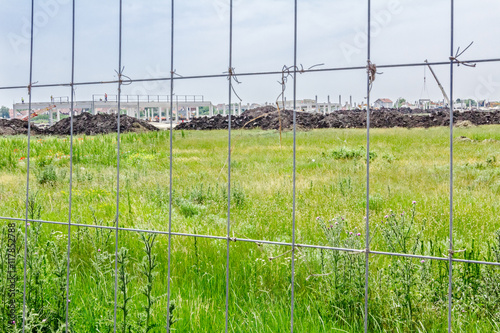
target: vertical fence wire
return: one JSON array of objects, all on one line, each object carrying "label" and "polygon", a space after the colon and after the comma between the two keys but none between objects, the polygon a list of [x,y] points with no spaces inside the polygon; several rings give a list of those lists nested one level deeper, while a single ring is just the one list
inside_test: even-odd
[{"label": "vertical fence wire", "polygon": [[118,237],[119,217],[120,171],[120,139],[121,97],[122,73],[122,0],[119,0],[119,39],[118,62],[118,85],[117,108],[117,171],[116,176],[117,180],[116,189],[116,205],[115,228],[115,270],[114,293],[114,332],[116,333],[117,327],[117,309],[118,287]]},{"label": "vertical fence wire", "polygon": [[174,10],[174,4],[175,0],[171,0],[171,36],[170,81],[170,120],[169,143],[169,208],[168,231],[168,251],[167,294],[167,318],[166,329],[167,333],[170,333],[170,317],[171,315],[170,310],[171,278],[171,263],[172,219],[173,172],[173,102],[174,80],[173,81],[174,73],[174,17],[175,19]]},{"label": "vertical fence wire", "polygon": [[449,189],[449,245],[449,275],[448,298],[448,332],[452,333],[452,293],[453,283],[452,279],[453,273],[453,200],[453,119],[454,121],[453,112],[454,107],[453,102],[453,83],[454,79],[453,72],[453,62],[452,58],[454,54],[454,0],[451,0],[451,11],[450,18],[451,16],[450,39],[450,99],[449,97],[450,122],[449,126],[450,132],[450,167],[449,182],[450,180]]},{"label": "vertical fence wire", "polygon": [[296,229],[296,161],[296,103],[297,81],[297,55],[298,13],[298,2],[295,0],[294,3],[294,59],[293,92],[293,162],[293,190],[292,194],[293,198],[292,207],[292,232],[291,265],[291,327],[291,333],[294,331],[294,313],[295,305],[294,307],[295,287],[294,289],[295,281],[295,245],[296,237],[295,233]]},{"label": "vertical fence wire", "polygon": [[26,188],[26,203],[25,217],[24,244],[23,281],[23,307],[22,328],[22,332],[25,333],[26,315],[26,289],[27,267],[27,251],[28,253],[27,244],[28,231],[29,205],[30,163],[30,158],[31,148],[30,144],[31,140],[31,125],[32,91],[31,91],[33,80],[33,59],[34,25],[34,0],[32,0],[31,3],[30,49],[29,71],[28,102],[28,132],[27,136],[28,140],[27,145],[27,170],[26,181],[27,179]]},{"label": "vertical fence wire", "polygon": [[229,287],[230,278],[229,280],[230,268],[230,229],[231,207],[231,120],[232,86],[232,75],[233,71],[232,66],[232,48],[233,26],[233,0],[230,0],[229,5],[229,52],[228,85],[229,112],[228,113],[228,182],[227,186],[228,190],[227,206],[227,219],[226,262],[226,289],[225,312],[225,332],[228,333],[229,315],[229,293],[230,285]]},{"label": "vertical fence wire", "polygon": [[[369,291],[369,274],[370,234],[369,224],[370,212],[369,204],[370,184],[370,103],[371,81],[369,67],[367,73],[367,119],[366,123],[367,131],[366,165],[367,163],[366,172],[366,206],[365,229],[366,234],[365,239],[365,284],[364,307],[364,332],[368,333],[368,313]],[[367,7],[367,63],[369,66],[371,59],[371,0],[368,0]]]},{"label": "vertical fence wire", "polygon": [[71,241],[71,231],[72,209],[73,164],[73,140],[74,132],[73,134],[74,108],[74,94],[75,96],[74,86],[75,53],[75,0],[72,0],[72,41],[71,76],[71,85],[70,126],[70,160],[69,183],[69,196],[68,219],[68,227],[67,260],[66,293],[66,302],[65,306],[66,316],[65,321],[66,325],[65,330],[68,333],[69,327],[69,306],[70,300],[69,296],[70,282],[70,263]]}]

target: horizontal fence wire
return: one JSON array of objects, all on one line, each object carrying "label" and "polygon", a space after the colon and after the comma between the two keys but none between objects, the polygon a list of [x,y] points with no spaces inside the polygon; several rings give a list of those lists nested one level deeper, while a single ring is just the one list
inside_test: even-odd
[{"label": "horizontal fence wire", "polygon": [[[171,69],[169,77],[131,79],[122,77],[122,0],[119,1],[119,29],[118,76],[117,80],[75,82],[74,76],[75,64],[75,0],[73,0],[72,17],[72,69],[71,82],[41,84],[33,83],[34,0],[31,0],[31,24],[29,70],[29,85],[0,86],[0,90],[21,89],[28,89],[29,95],[28,107],[30,116],[32,109],[32,88],[71,87],[71,132],[69,198],[68,222],[28,218],[28,205],[30,189],[30,176],[31,122],[28,121],[27,143],[26,206],[25,218],[5,217],[0,216],[0,220],[24,222],[24,259],[23,324],[22,331],[25,332],[26,320],[26,285],[27,229],[29,221],[50,225],[68,226],[66,305],[66,332],[69,332],[69,287],[71,240],[71,227],[95,228],[115,231],[115,279],[114,302],[114,324],[116,333],[117,303],[117,285],[118,231],[168,235],[168,263],[167,316],[166,331],[170,331],[170,313],[169,309],[171,293],[171,244],[173,236],[212,239],[226,242],[225,332],[229,331],[229,316],[230,248],[231,242],[244,242],[259,245],[272,245],[291,247],[291,305],[290,331],[294,332],[294,286],[295,269],[294,262],[295,250],[299,248],[329,250],[364,255],[366,260],[365,271],[364,332],[368,332],[369,294],[369,260],[371,255],[397,257],[448,262],[448,332],[452,331],[452,321],[453,263],[463,263],[500,266],[500,262],[494,262],[454,258],[453,235],[453,103],[450,106],[450,136],[449,213],[449,246],[448,253],[442,257],[370,250],[369,196],[370,174],[370,91],[373,82],[367,70],[367,160],[366,183],[366,243],[364,249],[345,248],[308,244],[295,243],[295,226],[296,144],[296,115],[297,75],[329,72],[363,70],[369,69],[371,57],[371,0],[367,0],[367,18],[368,22],[367,55],[368,66],[357,66],[299,69],[297,61],[297,24],[298,11],[297,0],[294,0],[294,60],[293,77],[294,81],[293,94],[293,201],[292,224],[292,242],[282,242],[244,238],[230,237],[231,225],[231,113],[229,113],[228,134],[228,189],[227,232],[225,236],[172,232],[172,190],[173,186],[172,167],[173,161],[172,116],[174,89],[174,80],[221,78],[228,78],[229,104],[231,106],[233,89],[233,0],[229,0],[229,68],[227,73],[217,74],[181,76],[174,71],[174,0],[171,0],[171,56],[170,61]],[[117,128],[116,217],[114,226],[95,225],[72,222],[71,211],[72,198],[73,146],[73,114],[75,86],[116,84],[118,88],[118,109],[120,109],[121,86],[124,84],[157,81],[170,81],[170,165],[169,169],[170,181],[170,189],[168,231],[119,227],[120,167],[120,116]],[[475,59],[458,61],[454,58],[454,0],[450,0],[450,41],[451,55],[448,61],[403,63],[378,65],[377,68],[404,68],[428,66],[450,66],[450,100],[453,101],[454,66],[463,63],[493,63],[500,62],[500,58]],[[238,73],[239,77],[250,76],[282,75],[283,71],[257,71]]]},{"label": "horizontal fence wire", "polygon": [[[125,83],[155,82],[160,81],[169,81],[182,80],[199,79],[222,78],[227,78],[227,74],[194,75],[167,77],[149,78],[127,79]],[[401,68],[433,66],[449,66],[451,61],[443,61],[441,62],[425,62],[393,64],[377,65],[377,68]],[[324,72],[349,71],[358,70],[366,70],[366,65],[364,66],[342,67],[324,68],[302,69],[296,71],[301,74]],[[117,80],[92,81],[78,82],[73,83],[74,86],[96,85],[111,84],[116,84],[120,82],[118,78]],[[278,75],[282,75],[283,71],[278,71],[244,72],[238,74],[239,77],[244,76],[255,76]],[[60,82],[58,83],[37,84],[35,83],[30,86],[33,88],[62,87],[67,87],[71,86],[71,82]],[[493,63],[500,62],[500,58],[491,58],[489,59],[478,59],[460,60],[464,63]],[[15,86],[0,86],[0,90],[22,89],[26,89],[29,87],[25,85],[17,85]],[[459,65],[459,62],[453,62],[453,64]]]},{"label": "horizontal fence wire", "polygon": [[[147,233],[163,235],[168,235],[184,237],[189,237],[209,239],[220,240],[229,240],[233,242],[242,242],[255,243],[258,245],[275,245],[279,246],[292,247],[292,242],[286,242],[270,241],[268,240],[243,238],[211,235],[188,233],[172,232],[157,230],[134,228],[118,227],[119,231],[142,233]],[[417,259],[445,261],[449,260],[449,256],[441,257],[400,253],[396,253],[384,251],[375,251],[371,250],[367,252],[372,255],[393,256],[412,258]],[[296,243],[294,247],[301,248],[321,249],[346,252],[361,253],[366,253],[366,249],[343,248],[319,245]],[[500,266],[500,262],[494,262],[453,258],[452,262],[458,262],[489,265],[496,266]],[[110,230],[114,231],[116,227],[112,226],[95,225],[78,223],[71,223],[72,226],[77,227],[84,227],[89,228]],[[32,219],[28,219],[28,222],[32,222],[53,225],[59,225],[68,226],[67,222],[52,221]],[[13,221],[25,221],[25,219],[21,218],[0,217],[0,220]]]}]

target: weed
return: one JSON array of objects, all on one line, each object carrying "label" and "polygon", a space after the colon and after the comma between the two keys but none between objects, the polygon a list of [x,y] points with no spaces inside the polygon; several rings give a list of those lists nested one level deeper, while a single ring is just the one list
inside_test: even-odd
[{"label": "weed", "polygon": [[496,157],[495,155],[491,155],[486,158],[486,162],[488,165],[492,165],[496,163],[497,161]]},{"label": "weed", "polygon": [[[365,260],[364,256],[349,253],[341,251],[331,251],[325,257],[331,260],[327,263],[323,263],[324,269],[329,270],[329,273],[323,274],[329,287],[328,298],[329,305],[333,312],[334,317],[340,321],[345,320],[353,322],[362,321],[363,316],[364,290],[365,281],[364,280]],[[355,228],[350,228],[343,217],[338,217],[326,222],[318,216],[317,220],[328,242],[330,247],[342,248],[361,249],[365,246],[360,232]]]},{"label": "weed", "polygon": [[246,199],[245,193],[242,187],[238,185],[236,185],[231,189],[232,195],[232,202],[236,207],[240,207],[244,205],[245,203],[245,197]]},{"label": "weed", "polygon": [[118,276],[119,280],[119,289],[121,293],[123,302],[119,307],[123,313],[122,332],[125,333],[130,332],[132,325],[128,324],[129,306],[128,304],[131,299],[130,292],[130,288],[131,276],[127,271],[130,260],[129,252],[127,248],[121,247],[118,253],[117,260],[119,268]]},{"label": "weed", "polygon": [[36,168],[35,174],[37,178],[38,183],[42,185],[49,185],[54,186],[55,184],[58,180],[58,175],[57,175],[55,167],[52,165],[46,165],[37,170]]},{"label": "weed", "polygon": [[383,153],[382,158],[389,163],[391,163],[395,161],[396,159],[394,155],[389,153],[385,154],[384,155]]},{"label": "weed", "polygon": [[[421,236],[425,227],[425,224],[417,231],[415,221],[415,209],[416,203],[413,203],[410,214],[403,212],[398,216],[392,211],[385,217],[384,223],[381,227],[381,231],[387,247],[388,251],[395,253],[416,254],[421,247]],[[419,268],[415,261],[410,259],[397,257],[391,257],[391,264],[388,268],[390,275],[391,283],[396,300],[401,306],[399,313],[406,321],[407,325],[416,325],[416,318],[414,318],[415,304],[417,302],[415,289],[417,285],[417,275]]]},{"label": "weed", "polygon": [[[337,160],[345,160],[360,159],[364,157],[366,157],[366,148],[365,148],[361,146],[357,149],[353,149],[346,147],[342,147],[338,149],[331,150],[325,155]],[[370,160],[375,159],[378,155],[375,151],[371,151],[369,152]]]},{"label": "weed", "polygon": [[183,198],[179,198],[177,201],[177,205],[182,216],[189,218],[200,214],[203,209],[203,206],[194,203],[189,200]]},{"label": "weed", "polygon": [[41,217],[42,205],[38,198],[39,191],[34,193],[30,193],[30,194],[28,198],[28,219],[33,220],[39,220]]},{"label": "weed", "polygon": [[157,259],[157,255],[152,252],[155,244],[156,234],[149,234],[141,233],[140,236],[144,246],[143,250],[145,254],[139,266],[139,271],[145,280],[140,289],[142,294],[146,297],[146,301],[143,307],[145,319],[145,322],[143,327],[145,333],[149,332],[152,328],[159,327],[157,323],[152,323],[152,310],[154,305],[157,301],[158,297],[153,296],[153,284],[158,273],[156,269],[158,265]]},{"label": "weed", "polygon": [[363,152],[362,148],[356,149],[352,149],[345,147],[341,147],[341,148],[329,151],[328,155],[334,159],[351,159],[360,158],[363,156]]}]

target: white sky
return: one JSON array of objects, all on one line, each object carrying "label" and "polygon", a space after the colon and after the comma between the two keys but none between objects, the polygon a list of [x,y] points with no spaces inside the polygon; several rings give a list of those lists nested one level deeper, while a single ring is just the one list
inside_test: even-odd
[{"label": "white sky", "polygon": [[[447,61],[450,53],[450,0],[372,0],[372,61],[375,65],[429,61]],[[323,62],[323,68],[366,65],[367,0],[299,0],[298,37],[298,63],[307,67]],[[293,65],[293,0],[234,0],[233,63],[236,73],[280,70],[285,65]],[[178,74],[185,76],[223,73],[228,68],[229,0],[177,0],[176,4],[174,66]],[[123,73],[134,79],[170,76],[170,0],[123,0]],[[115,80],[118,63],[118,0],[76,0],[75,82]],[[69,82],[71,77],[71,0],[35,0],[35,30],[33,80],[41,84]],[[0,86],[27,85],[29,80],[29,28],[31,0],[0,0],[1,15],[0,24]],[[463,59],[500,58],[500,44],[498,38],[500,31],[500,2],[496,0],[455,0],[455,45],[464,48],[473,40],[473,46],[463,55]],[[366,70],[299,74],[297,84],[297,99],[312,98],[317,94],[320,101],[326,101],[328,94],[334,102],[342,94],[344,102],[351,94],[357,103],[366,95]],[[423,91],[424,67],[383,69],[372,89],[372,100],[385,97],[395,100],[400,96],[412,101],[422,98],[443,99],[436,83],[427,71],[427,90]],[[500,63],[479,63],[476,68],[458,67],[455,72],[455,98],[500,100]],[[281,91],[278,75],[256,77],[244,76],[239,78],[242,83],[234,87],[244,103],[274,101]],[[178,80],[175,84],[175,94],[203,95],[216,104],[228,102],[227,78]],[[123,88],[123,94],[169,95],[169,82],[133,83]],[[80,100],[90,100],[93,93],[115,95],[118,87],[114,85],[77,86],[76,97]],[[33,89],[33,101],[48,101],[50,96],[70,96],[69,87]],[[9,106],[23,97],[27,100],[27,89],[0,90],[0,104]],[[449,89],[449,66],[436,66],[435,70],[445,88]],[[286,95],[291,100],[293,83],[290,79]]]}]

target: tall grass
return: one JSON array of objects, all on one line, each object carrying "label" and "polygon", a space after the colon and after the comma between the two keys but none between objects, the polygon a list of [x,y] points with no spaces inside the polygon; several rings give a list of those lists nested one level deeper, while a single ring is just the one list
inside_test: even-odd
[{"label": "tall grass", "polygon": [[[448,213],[449,142],[446,128],[423,129],[372,129],[370,169],[370,204],[371,248],[375,250],[444,257],[448,253]],[[223,331],[225,324],[225,241],[172,236],[172,296],[175,306],[166,310],[168,238],[163,234],[153,238],[123,231],[119,233],[117,326],[121,332],[164,331],[169,310],[174,330],[204,332]],[[296,217],[297,242],[363,249],[365,236],[366,171],[365,132],[359,129],[297,132]],[[284,132],[281,146],[277,132],[253,130],[233,132],[231,191],[231,237],[291,242],[292,210],[292,133]],[[476,141],[457,141],[455,145],[454,240],[457,258],[500,261],[500,242],[498,217],[500,210],[500,157],[498,125],[456,130],[456,136],[466,136]],[[446,329],[448,268],[446,261],[425,261],[394,257],[370,256],[370,332],[438,332]],[[227,219],[227,131],[174,133],[172,229],[177,232],[225,236]],[[298,248],[296,260],[296,326],[299,331],[326,332],[337,330],[360,333],[363,328],[364,287],[364,254]],[[231,241],[230,258],[230,330],[236,332],[279,332],[288,330],[290,319],[290,256],[288,247]],[[169,132],[121,135],[119,226],[167,231],[169,215]],[[115,233],[104,228],[71,228],[70,329],[74,332],[107,332],[113,329]],[[50,332],[64,329],[67,226],[31,224],[28,228],[28,321],[31,332]],[[116,213],[116,136],[75,136],[72,213],[73,222],[113,227]],[[67,222],[69,203],[69,140],[65,137],[44,137],[32,139],[29,214],[31,218]],[[456,262],[454,266],[454,331],[496,331],[500,322],[500,293],[496,287],[500,272],[496,267]],[[0,216],[25,217],[26,137],[0,138]],[[19,319],[21,315],[24,224],[18,222],[17,293]],[[2,298],[0,331],[6,329],[6,298]],[[5,257],[0,257],[2,278],[6,273]],[[2,243],[6,243],[6,221],[2,230]]]}]

